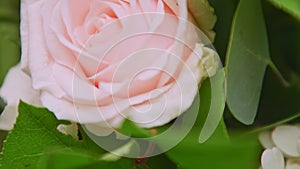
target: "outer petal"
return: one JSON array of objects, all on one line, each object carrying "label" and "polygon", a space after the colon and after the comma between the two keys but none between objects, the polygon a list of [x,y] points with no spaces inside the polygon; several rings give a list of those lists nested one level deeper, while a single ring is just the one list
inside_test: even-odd
[{"label": "outer petal", "polygon": [[284,169],[285,161],[284,163],[284,158],[281,152],[276,148],[271,148],[273,149],[268,149],[263,152],[261,160],[261,164],[263,169]]},{"label": "outer petal", "polygon": [[20,99],[28,103],[33,104],[40,107],[41,103],[39,97],[40,96],[40,92],[33,89],[31,84],[31,80],[29,76],[21,70],[20,65],[16,65],[15,67],[11,68],[11,69],[8,73],[1,89],[0,90],[0,94],[6,101],[8,105],[7,106],[4,110],[3,114],[0,117],[0,129],[7,130],[11,130],[18,114],[17,111],[17,106],[19,102]]},{"label": "outer petal", "polygon": [[28,19],[26,7],[25,0],[22,0],[21,3],[21,15],[20,30],[22,37],[21,35],[22,49],[21,47],[22,51],[21,64],[22,69],[26,70],[26,72],[29,72],[28,63],[28,44],[29,46],[28,37],[28,23],[27,19]]},{"label": "outer petal", "polygon": [[295,126],[283,125],[284,126],[280,126],[276,127],[272,134],[272,138],[275,144],[286,156],[291,157],[300,157],[300,155],[297,150],[297,141],[299,138],[300,134],[300,130],[299,128]]}]

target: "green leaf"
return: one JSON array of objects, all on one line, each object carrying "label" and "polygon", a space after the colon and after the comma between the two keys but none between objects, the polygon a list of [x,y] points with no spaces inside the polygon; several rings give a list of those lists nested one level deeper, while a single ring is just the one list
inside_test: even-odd
[{"label": "green leaf", "polygon": [[127,169],[132,168],[133,165],[130,159],[122,159],[117,161],[111,162],[105,161],[101,161],[91,157],[92,156],[85,155],[80,153],[68,152],[61,151],[61,152],[52,153],[47,155],[42,156],[40,160],[38,162],[39,169],[97,169],[101,168],[118,169]]},{"label": "green leaf", "polygon": [[259,102],[262,86],[264,76],[267,65],[271,63],[273,69],[276,69],[271,60],[269,54],[269,49],[267,35],[260,0],[241,0],[237,8],[232,26],[231,36],[230,38],[226,62],[227,84],[227,103],[229,108],[235,117],[244,124],[252,124],[255,118]]},{"label": "green leaf", "polygon": [[[95,159],[90,156],[88,156],[78,153],[70,153],[62,151],[63,152],[58,152],[51,154],[46,155],[42,157],[38,163],[39,167],[39,169],[97,169],[101,168],[106,169],[132,169],[136,167],[137,168],[143,164],[135,164],[133,159],[125,158],[119,159],[121,160],[111,162],[107,161],[100,161]],[[176,165],[171,161],[164,155],[159,155],[157,156],[156,156],[145,159],[144,165],[148,166],[150,168],[157,169],[161,168],[172,169],[176,169]]]},{"label": "green leaf", "polygon": [[19,115],[13,130],[9,134],[6,141],[5,140],[1,158],[0,161],[1,169],[22,169],[28,168],[33,169],[38,168],[38,162],[40,158],[48,154],[58,151],[67,150],[73,152],[79,151],[83,154],[89,154],[94,156],[95,158],[100,157],[100,154],[105,152],[101,149],[95,144],[83,133],[82,134],[83,139],[79,141],[75,140],[71,136],[67,136],[61,133],[56,129],[58,125],[66,122],[62,121],[58,121],[53,114],[46,109],[42,108],[37,108],[27,104],[23,102],[20,102],[19,107]]},{"label": "green leaf", "polygon": [[[224,69],[220,69],[214,76],[210,78],[210,80],[211,88],[208,88],[206,84],[203,85],[200,91],[201,100],[210,98],[210,104],[205,103],[207,104],[206,105],[202,104],[199,106],[205,106],[209,105],[209,109],[207,106],[206,112],[202,112],[200,111],[199,113],[207,114],[207,118],[206,118],[201,132],[199,138],[199,142],[203,143],[204,142],[211,136],[217,127],[220,122],[222,118],[225,106],[226,99],[225,84],[225,78]],[[209,97],[203,93],[201,93],[205,91],[203,90],[211,90],[210,93],[210,97]]]},{"label": "green leaf", "polygon": [[145,138],[150,137],[152,136],[150,132],[149,132],[145,129],[139,127],[133,122],[128,119],[125,119],[125,120],[122,125],[122,126],[118,131],[123,134],[127,136],[130,136],[136,138]]},{"label": "green leaf", "polygon": [[147,159],[147,163],[146,164],[150,167],[148,168],[155,169],[162,169],[160,168],[167,169],[176,169],[177,167],[166,155],[162,154],[163,155],[154,156]]},{"label": "green leaf", "polygon": [[197,129],[193,129],[185,139],[181,142],[174,148],[166,153],[169,158],[178,164],[180,168],[189,169],[201,168],[202,169],[253,169],[258,167],[260,151],[260,146],[256,139],[242,139],[230,142],[227,139],[224,133],[222,125],[220,125],[212,137],[205,143],[201,144],[197,141],[198,133]]},{"label": "green leaf", "polygon": [[19,7],[20,5],[19,0],[1,0],[0,5],[0,59],[0,87],[6,74],[10,67],[11,67],[16,64],[19,60],[20,56],[20,38],[19,33],[20,35],[19,28],[19,11],[20,11]]},{"label": "green leaf", "polygon": [[[228,135],[224,122],[221,119],[221,123],[216,123],[219,124],[211,137],[204,143],[199,143],[198,138],[198,133],[201,128],[207,123],[207,119],[210,115],[208,113],[211,106],[211,99],[214,97],[211,88],[213,85],[212,81],[207,80],[202,83],[200,91],[200,108],[196,122],[193,128],[183,140],[176,146],[167,152],[166,151],[166,155],[177,164],[179,165],[179,168],[190,169],[198,168],[205,169],[219,168],[226,169],[252,169],[258,167],[260,151],[260,146],[258,142],[256,137],[250,139],[246,138],[233,141],[230,141]],[[216,82],[223,82],[222,77],[222,71],[219,71],[215,78],[218,79]],[[218,89],[224,92],[224,90],[221,90],[223,86],[222,83],[214,83],[218,85]],[[167,143],[172,140],[172,137],[168,138],[165,138],[165,142]],[[221,91],[215,90],[219,93]]]},{"label": "green leaf", "polygon": [[278,8],[288,13],[300,21],[300,1],[298,0],[267,0],[271,3]]}]

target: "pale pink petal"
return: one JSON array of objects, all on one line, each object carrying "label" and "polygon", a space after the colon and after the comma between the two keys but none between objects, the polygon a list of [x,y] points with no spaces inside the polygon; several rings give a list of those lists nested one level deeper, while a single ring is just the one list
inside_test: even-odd
[{"label": "pale pink petal", "polygon": [[98,101],[104,101],[108,99],[110,99],[110,94],[102,90],[95,87],[94,84],[86,79],[79,77],[71,70],[57,64],[54,64],[52,73],[54,78],[55,79],[57,84],[66,94],[66,98],[68,98],[72,101],[79,104],[88,104],[92,106],[98,105]]},{"label": "pale pink petal", "polygon": [[[154,99],[139,105],[134,106],[125,113],[123,114],[128,114],[129,119],[135,122],[139,125],[143,127],[150,127],[159,126],[167,123],[187,110],[191,105],[198,90],[198,81],[199,77],[197,77],[198,67],[198,63],[193,59],[197,59],[197,56],[188,58],[191,59],[187,61],[189,64],[184,65],[182,71],[177,79],[170,89],[158,97]],[[162,92],[158,90],[152,92]]]},{"label": "pale pink petal", "polygon": [[178,16],[179,14],[179,9],[178,5],[177,0],[163,0],[164,2],[173,12],[174,13]]},{"label": "pale pink petal", "polygon": [[39,106],[41,105],[40,98],[40,92],[36,90],[33,89],[31,83],[31,79],[27,74],[22,71],[20,65],[16,65],[15,67],[11,68],[7,74],[4,82],[0,90],[0,96],[4,98],[5,99],[7,103],[7,107],[5,108],[3,113],[0,117],[0,129],[7,130],[11,130],[18,114],[17,111],[17,107],[20,100],[22,100],[30,104],[37,105],[35,106]]},{"label": "pale pink petal", "polygon": [[55,114],[58,119],[63,120],[69,120],[74,122],[83,123],[91,123],[102,122],[107,120],[113,118],[118,115],[119,112],[122,111],[127,108],[127,105],[122,106],[118,105],[119,106],[113,105],[102,106],[100,107],[95,106],[80,104],[74,104],[70,101],[63,99],[56,98],[52,95],[46,92],[42,92],[41,96],[41,100],[44,106],[46,107]]},{"label": "pale pink petal", "polygon": [[31,78],[32,78],[32,85],[34,89],[43,90],[50,92],[54,95],[58,97],[63,97],[64,93],[57,85],[52,75],[52,69],[53,61],[50,57],[46,46],[44,37],[39,33],[43,32],[42,25],[42,16],[36,13],[41,13],[43,1],[36,1],[33,3],[29,3],[29,1],[26,1],[26,6],[25,10],[27,11],[28,17],[28,37],[29,41],[28,48],[28,60]]},{"label": "pale pink petal", "polygon": [[298,127],[294,126],[286,125],[282,125],[284,126],[280,126],[276,127],[272,134],[272,138],[275,144],[286,156],[291,157],[298,157],[300,156],[297,150],[297,141],[299,138],[300,134],[300,130]]},{"label": "pale pink petal", "polygon": [[[64,0],[66,1],[61,1],[62,5],[61,4],[62,11],[61,9],[62,14],[62,18],[63,20],[70,37],[75,38],[71,35],[74,33],[74,29],[77,27],[82,25],[90,8],[90,6],[91,0],[77,0],[75,4],[73,0]],[[74,39],[73,42],[75,41]]]},{"label": "pale pink petal", "polygon": [[18,110],[16,109],[18,109],[16,105],[10,106],[12,105],[7,105],[3,111],[0,117],[0,130],[9,130],[13,129],[13,127],[16,121],[16,119],[18,115]]},{"label": "pale pink petal", "polygon": [[284,169],[285,163],[284,158],[281,152],[276,148],[271,148],[273,149],[268,149],[263,152],[261,159],[261,164],[263,169]]},{"label": "pale pink petal", "polygon": [[29,72],[29,65],[28,60],[29,60],[28,56],[29,40],[28,36],[29,38],[28,32],[29,34],[28,21],[28,16],[26,8],[27,8],[25,0],[22,0],[21,3],[21,13],[20,18],[21,16],[20,27],[20,31],[22,36],[21,37],[22,49],[21,47],[22,52],[21,61],[21,68],[25,70],[27,72]]}]

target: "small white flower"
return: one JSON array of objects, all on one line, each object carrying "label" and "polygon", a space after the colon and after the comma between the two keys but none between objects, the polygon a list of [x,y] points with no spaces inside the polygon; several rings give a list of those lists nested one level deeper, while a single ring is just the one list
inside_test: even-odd
[{"label": "small white flower", "polygon": [[261,164],[263,169],[284,169],[285,164],[284,159],[284,157],[280,151],[276,148],[271,148],[273,149],[268,149],[263,152],[261,160]]},{"label": "small white flower", "polygon": [[297,141],[300,135],[300,128],[296,127],[297,126],[284,125],[282,126],[280,126],[276,127],[272,134],[272,139],[277,147],[283,152],[286,157],[300,157],[300,155],[297,150]]},{"label": "small white flower", "polygon": [[[276,127],[272,132],[267,131],[260,134],[259,139],[264,148],[266,148],[262,155],[261,160],[262,168],[265,169],[300,169],[300,126],[284,125]],[[284,164],[286,160],[286,165]]]}]

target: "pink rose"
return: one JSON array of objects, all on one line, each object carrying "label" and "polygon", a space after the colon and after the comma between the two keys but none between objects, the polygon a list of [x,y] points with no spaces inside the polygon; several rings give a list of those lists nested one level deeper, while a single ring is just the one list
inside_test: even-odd
[{"label": "pink rose", "polygon": [[181,114],[190,107],[198,90],[198,83],[216,69],[218,65],[214,59],[213,51],[199,44],[200,40],[193,25],[188,22],[187,2],[183,0],[22,0],[21,30],[22,40],[22,58],[21,65],[23,70],[30,75],[33,89],[40,92],[40,100],[43,106],[54,112],[57,118],[85,124],[88,130],[98,135],[105,135],[111,132],[110,127],[117,128],[126,117],[143,127],[153,127],[166,124]]}]

